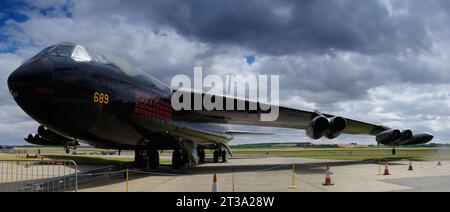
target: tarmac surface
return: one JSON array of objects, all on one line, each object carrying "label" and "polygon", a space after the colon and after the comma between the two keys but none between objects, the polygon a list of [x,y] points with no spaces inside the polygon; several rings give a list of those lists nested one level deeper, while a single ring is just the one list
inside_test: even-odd
[{"label": "tarmac surface", "polygon": [[[218,184],[220,192],[347,192],[382,192],[389,191],[402,192],[419,191],[423,192],[434,191],[450,191],[450,166],[446,161],[442,162],[442,166],[437,166],[437,161],[421,162],[413,162],[414,171],[408,171],[409,161],[397,161],[389,164],[389,171],[391,175],[386,176],[377,174],[384,172],[384,163],[380,166],[377,161],[344,161],[296,158],[266,157],[268,158],[234,158],[225,163],[216,164],[212,163],[203,164],[183,173],[174,173],[169,166],[163,166],[157,172],[138,172],[130,171],[128,186],[130,192],[209,192],[212,188],[212,181],[214,172],[218,177]],[[126,184],[123,176],[85,184],[78,191],[95,192],[107,192],[111,191],[120,192],[126,191]],[[333,186],[324,186],[326,172],[326,164],[331,166],[331,177]],[[295,163],[295,189],[288,188],[292,183],[292,168]]]}]

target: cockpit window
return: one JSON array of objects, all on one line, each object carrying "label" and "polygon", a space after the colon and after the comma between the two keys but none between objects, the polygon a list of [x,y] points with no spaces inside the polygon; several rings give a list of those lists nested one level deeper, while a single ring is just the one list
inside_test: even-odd
[{"label": "cockpit window", "polygon": [[64,44],[60,44],[55,46],[49,50],[48,49],[48,54],[56,56],[64,57],[68,57],[71,56],[74,49],[74,46],[72,45]]},{"label": "cockpit window", "polygon": [[59,56],[70,56],[74,61],[81,62],[95,62],[107,65],[113,66],[128,76],[137,78],[146,79],[152,82],[152,86],[157,88],[162,91],[170,89],[158,80],[150,76],[150,75],[136,67],[131,65],[124,61],[108,53],[97,50],[93,48],[87,47],[80,45],[68,43],[62,43],[50,48],[49,52],[47,53]]},{"label": "cockpit window", "polygon": [[112,62],[110,62],[107,58],[97,51],[93,49],[89,48],[86,48],[86,49],[88,53],[92,59],[93,61],[98,62],[104,64],[112,64]]},{"label": "cockpit window", "polygon": [[37,58],[48,53],[48,50],[54,47],[55,46],[49,46],[51,47],[47,47],[31,58],[32,59]]},{"label": "cockpit window", "polygon": [[76,61],[83,62],[87,62],[91,61],[91,57],[83,46],[79,45],[77,45],[71,56],[72,59]]},{"label": "cockpit window", "polygon": [[109,65],[112,65],[116,67],[121,71],[127,75],[131,77],[145,78],[150,81],[151,81],[153,86],[155,86],[160,90],[164,90],[168,88],[163,83],[156,79],[151,76],[137,67],[130,64],[108,53],[87,47],[86,48],[93,61]]}]

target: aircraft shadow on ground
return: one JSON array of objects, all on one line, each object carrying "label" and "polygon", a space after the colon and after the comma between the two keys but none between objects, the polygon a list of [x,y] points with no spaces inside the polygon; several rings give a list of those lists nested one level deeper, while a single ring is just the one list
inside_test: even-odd
[{"label": "aircraft shadow on ground", "polygon": [[[285,163],[273,164],[262,164],[240,165],[229,165],[225,163],[218,163],[220,164],[208,165],[207,166],[201,165],[197,166],[188,171],[174,172],[170,165],[161,165],[159,170],[155,171],[147,170],[142,170],[142,173],[135,173],[131,171],[129,175],[129,181],[155,176],[165,176],[168,178],[173,178],[182,176],[224,174],[231,174],[253,172],[284,171],[292,171],[292,164]],[[351,165],[378,164],[379,160],[372,160],[368,161],[342,161],[320,162],[298,163],[294,164],[296,173],[304,175],[308,174],[312,175],[316,174],[318,175],[326,173],[326,166],[336,167],[351,166]],[[97,179],[94,178],[90,181],[85,183],[79,184],[79,189],[84,189],[115,184],[118,183],[125,183],[125,178],[123,173],[118,175],[102,176]],[[400,163],[390,162],[390,165],[405,165]]]},{"label": "aircraft shadow on ground", "polygon": [[[156,176],[165,176],[168,178],[172,178],[181,176],[198,175],[228,174],[245,173],[253,172],[284,171],[288,174],[292,169],[292,164],[290,163],[260,164],[236,165],[225,163],[212,164],[212,160],[208,160],[206,164],[201,164],[187,171],[174,172],[170,165],[161,165],[159,170],[155,171],[149,170],[141,170],[143,171],[138,173],[131,171],[129,174],[129,180],[133,180]],[[110,172],[103,172],[105,173],[93,176],[87,176],[81,172],[79,176],[79,189],[94,188],[92,187],[105,186],[125,182],[124,167],[128,167],[133,170],[131,163],[126,163],[120,168]],[[308,174],[312,175],[317,174],[325,174],[327,165],[331,166],[331,168],[355,165],[374,164],[378,164],[380,160],[368,160],[364,161],[340,161],[318,162],[303,162],[295,164],[295,173],[304,175]],[[110,164],[108,165],[114,164],[112,160],[96,158],[96,161],[103,165]],[[85,158],[77,156],[78,162],[88,162],[90,164],[89,158],[86,158],[86,161],[79,161],[80,159],[84,160]],[[405,165],[391,160],[390,165]],[[61,156],[54,156],[56,157],[51,159],[62,159]],[[234,159],[230,161],[240,160],[238,157]],[[409,159],[407,158],[399,158],[399,160],[404,159]],[[70,157],[66,157],[65,159],[70,159]]]}]

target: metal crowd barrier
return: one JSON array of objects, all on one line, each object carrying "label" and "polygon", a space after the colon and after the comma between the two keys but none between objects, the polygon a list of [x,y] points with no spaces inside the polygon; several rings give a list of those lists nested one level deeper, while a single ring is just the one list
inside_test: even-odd
[{"label": "metal crowd barrier", "polygon": [[33,160],[28,159],[24,160],[16,159],[0,159],[0,192],[59,192],[78,191],[78,166],[73,160],[45,160],[41,159]]}]

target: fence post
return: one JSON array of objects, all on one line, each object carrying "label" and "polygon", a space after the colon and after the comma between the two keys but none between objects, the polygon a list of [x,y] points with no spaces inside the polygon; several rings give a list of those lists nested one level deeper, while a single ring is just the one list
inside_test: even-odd
[{"label": "fence post", "polygon": [[126,169],[126,192],[128,192],[129,188],[128,179],[129,181],[129,176],[128,169]]},{"label": "fence post", "polygon": [[74,170],[75,168],[75,192],[78,192],[78,166],[76,162],[72,160],[71,162],[75,165]]}]

